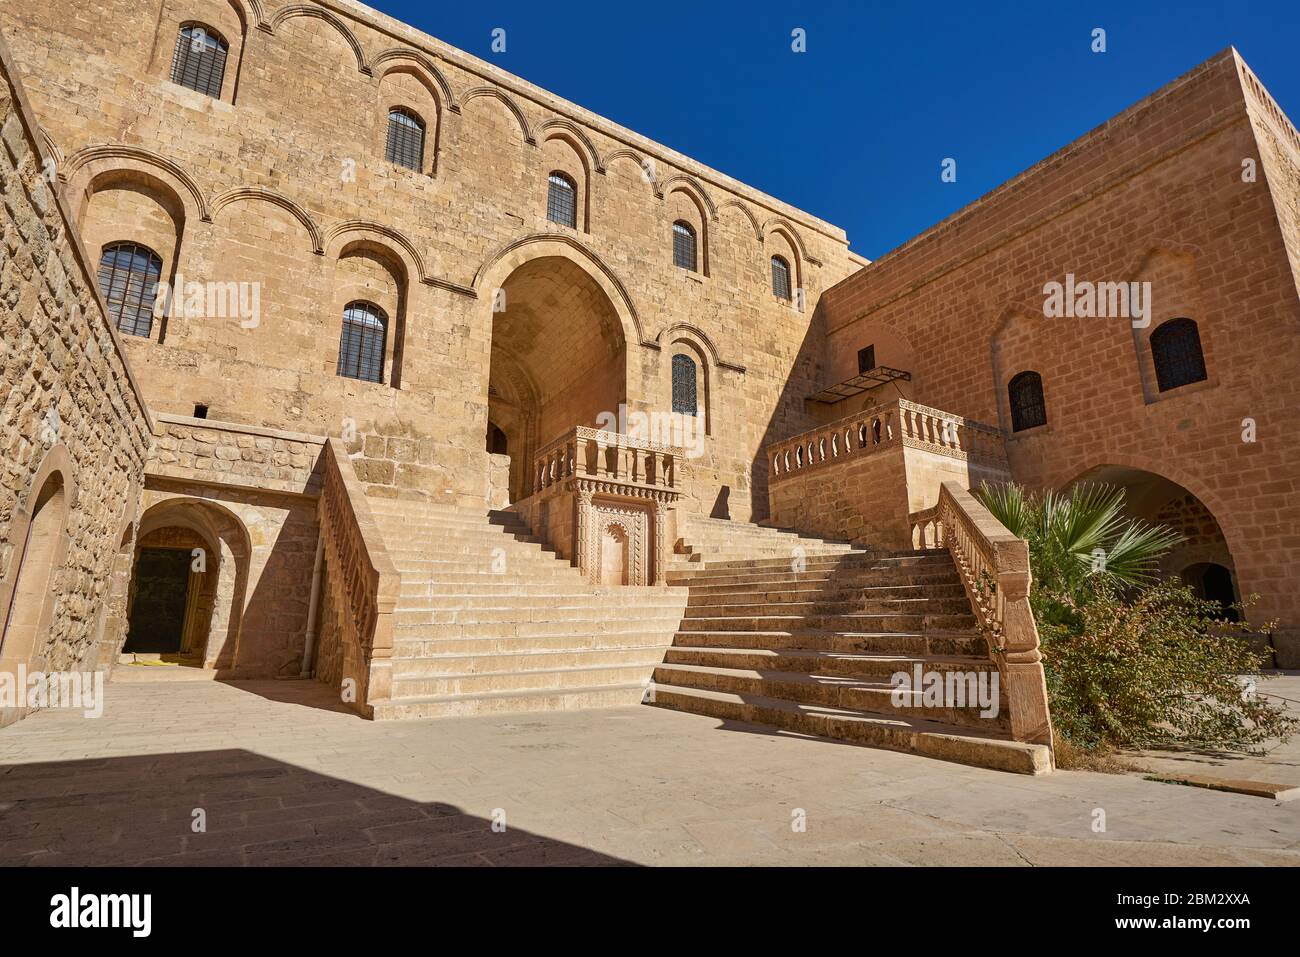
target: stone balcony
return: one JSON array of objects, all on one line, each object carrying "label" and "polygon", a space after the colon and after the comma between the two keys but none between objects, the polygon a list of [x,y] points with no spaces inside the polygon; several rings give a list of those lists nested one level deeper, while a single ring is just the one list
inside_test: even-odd
[{"label": "stone balcony", "polygon": [[686,457],[682,449],[633,438],[623,434],[577,426],[552,440],[534,456],[532,470],[533,495],[514,505],[542,542],[580,569],[591,583],[609,585],[661,585],[671,536],[668,510],[680,497],[679,474]]},{"label": "stone balcony", "polygon": [[914,527],[908,516],[935,506],[943,481],[956,481],[963,489],[1010,479],[1003,435],[998,428],[899,398],[866,409],[768,446],[770,523],[826,537],[893,550],[912,548]]}]

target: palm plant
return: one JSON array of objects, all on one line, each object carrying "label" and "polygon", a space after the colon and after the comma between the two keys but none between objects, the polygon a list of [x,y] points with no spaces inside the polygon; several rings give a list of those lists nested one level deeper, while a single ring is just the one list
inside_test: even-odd
[{"label": "palm plant", "polygon": [[1049,490],[1035,496],[1013,482],[995,485],[982,484],[973,494],[1013,534],[1029,542],[1034,576],[1046,589],[1076,593],[1085,586],[1103,582],[1128,588],[1153,582],[1159,559],[1183,538],[1168,527],[1150,525],[1123,515],[1125,495],[1123,488],[1082,482],[1065,493]]}]

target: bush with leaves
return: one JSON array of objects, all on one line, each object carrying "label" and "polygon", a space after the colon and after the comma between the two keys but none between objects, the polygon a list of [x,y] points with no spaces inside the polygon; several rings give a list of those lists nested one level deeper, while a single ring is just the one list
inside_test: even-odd
[{"label": "bush with leaves", "polygon": [[1018,485],[981,486],[974,494],[1009,531],[1029,542],[1033,583],[1030,600],[1039,630],[1054,726],[1072,745],[1084,750],[1130,747],[1174,746],[1238,750],[1257,748],[1273,738],[1285,739],[1295,726],[1282,706],[1243,690],[1243,679],[1259,669],[1263,658],[1253,651],[1249,625],[1225,621],[1220,603],[1201,599],[1184,582],[1156,580],[1159,558],[1182,539],[1167,528],[1149,525],[1123,516],[1124,490],[1102,485],[1079,485],[1067,493],[1028,494]]}]

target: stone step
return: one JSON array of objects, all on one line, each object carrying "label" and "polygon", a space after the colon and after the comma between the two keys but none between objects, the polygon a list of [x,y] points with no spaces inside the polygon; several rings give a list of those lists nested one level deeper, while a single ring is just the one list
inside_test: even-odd
[{"label": "stone step", "polygon": [[960,579],[955,569],[934,571],[903,568],[889,568],[848,570],[834,573],[821,570],[795,571],[789,569],[741,572],[734,570],[711,570],[706,568],[696,571],[668,572],[665,577],[667,585],[682,585],[693,589],[714,586],[744,586],[817,582],[824,587],[830,582],[845,588],[857,585],[914,584],[960,584]]},{"label": "stone step", "polygon": [[1043,774],[1053,769],[1050,751],[1046,746],[1018,743],[992,734],[899,714],[884,714],[825,706],[812,706],[788,700],[660,684],[654,685],[651,705],[700,714],[722,720],[764,724],[795,733],[819,736],[973,765],[1028,774]]},{"label": "stone step", "polygon": [[975,617],[968,611],[963,614],[864,613],[816,615],[778,614],[743,616],[700,615],[703,609],[692,608],[682,620],[682,630],[732,631],[780,631],[798,628],[837,632],[959,630],[974,627]]},{"label": "stone step", "polygon": [[571,608],[587,611],[606,609],[639,609],[672,610],[680,617],[685,607],[684,596],[663,592],[647,595],[638,594],[636,589],[624,589],[625,594],[595,594],[576,591],[564,594],[553,591],[542,593],[550,600],[539,603],[539,595],[518,594],[515,588],[507,586],[496,592],[466,595],[441,593],[425,595],[404,595],[399,598],[399,608],[406,610],[466,611],[471,610],[482,613],[505,611]]},{"label": "stone step", "polygon": [[412,637],[394,636],[393,660],[418,660],[441,656],[480,657],[499,654],[540,653],[553,652],[557,653],[655,646],[664,650],[672,641],[672,631],[659,628],[643,629],[620,632],[567,631],[548,636],[531,636],[525,642],[514,636],[442,636],[433,632]]},{"label": "stone step", "polygon": [[641,703],[646,694],[646,685],[638,682],[619,685],[583,687],[549,690],[501,691],[472,694],[430,696],[374,702],[373,713],[375,720],[435,718],[501,713],[522,713],[620,707]]},{"label": "stone step", "polygon": [[798,564],[807,569],[836,572],[866,568],[921,568],[954,567],[948,552],[893,555],[863,552],[843,555],[824,555],[808,554],[796,557],[786,557],[758,558],[717,561],[707,557],[705,563],[707,570],[720,572],[753,570],[757,571],[778,570]]},{"label": "stone step", "polygon": [[829,602],[859,600],[884,600],[917,598],[954,599],[966,600],[963,587],[958,583],[946,585],[887,585],[852,588],[834,587],[817,587],[815,583],[792,583],[789,588],[771,589],[765,584],[745,586],[716,586],[689,590],[688,603],[689,607],[709,607],[751,602]]},{"label": "stone step", "polygon": [[410,698],[518,691],[551,691],[617,685],[642,685],[650,678],[653,666],[644,664],[562,667],[558,669],[447,675],[431,677],[392,678],[392,700],[399,701]]},{"label": "stone step", "polygon": [[418,570],[400,570],[403,582],[410,581],[412,588],[418,590],[425,585],[435,589],[463,585],[488,585],[499,588],[501,582],[522,580],[536,585],[579,586],[588,584],[579,571],[566,563],[557,562],[553,568],[528,569],[526,573],[518,570],[509,575],[483,567],[461,567],[457,570],[422,568]]},{"label": "stone step", "polygon": [[[986,713],[975,703],[962,707],[938,705],[926,706],[920,692],[908,692],[903,704],[894,704],[895,690],[887,677],[870,677],[673,664],[665,664],[655,668],[653,678],[656,686],[666,684],[675,687],[703,689],[751,697],[758,696],[781,699],[804,704],[911,717],[1006,734],[1009,727],[1003,701],[995,698]],[[991,681],[985,686],[991,695],[993,688]]]},{"label": "stone step", "polygon": [[648,616],[631,615],[611,616],[604,618],[561,618],[554,620],[528,621],[478,621],[438,624],[409,621],[394,622],[394,641],[403,640],[466,638],[490,638],[529,639],[576,633],[589,633],[595,635],[610,635],[628,632],[642,632],[661,627],[666,634],[672,634],[678,622],[677,618],[666,616],[658,621]]},{"label": "stone step", "polygon": [[900,598],[861,597],[794,601],[747,601],[744,596],[723,596],[732,599],[727,602],[694,603],[687,606],[686,615],[690,617],[707,616],[741,617],[750,616],[789,615],[818,616],[861,613],[870,614],[970,615],[970,607],[964,595],[953,597],[935,597],[922,593],[912,597]]},{"label": "stone step", "polygon": [[506,596],[525,602],[536,602],[540,598],[553,598],[558,599],[600,597],[620,598],[633,602],[639,601],[638,596],[666,598],[681,602],[686,596],[687,590],[681,587],[653,586],[630,588],[618,586],[597,586],[589,584],[575,572],[571,579],[558,581],[551,579],[533,581],[527,578],[503,574],[479,576],[480,580],[441,584],[424,579],[403,578],[401,592],[402,597],[427,597],[443,599],[476,599],[481,597]]},{"label": "stone step", "polygon": [[632,644],[612,647],[568,648],[557,650],[517,650],[480,654],[437,654],[416,658],[393,659],[392,668],[393,679],[426,678],[439,678],[451,676],[499,674],[505,672],[553,671],[563,669],[615,666],[653,667],[661,664],[666,650],[663,641],[651,644]]},{"label": "stone step", "polygon": [[784,631],[718,631],[679,629],[675,635],[673,647],[772,649],[812,649],[825,651],[900,654],[928,657],[953,655],[968,656],[987,656],[987,642],[975,632],[922,633],[916,632],[832,632],[801,628]]},{"label": "stone step", "polygon": [[997,671],[996,665],[985,657],[953,655],[927,657],[914,655],[859,652],[828,651],[809,648],[744,648],[675,646],[665,650],[663,663],[704,667],[752,669],[758,671],[787,671],[833,675],[889,677],[901,671],[911,674],[914,666],[920,664],[928,671],[940,672],[957,671],[968,672]]},{"label": "stone step", "polygon": [[639,620],[661,622],[674,627],[682,621],[680,605],[609,606],[594,603],[590,606],[560,606],[548,605],[508,608],[469,608],[449,609],[427,608],[407,608],[400,604],[394,611],[394,628],[425,626],[441,627],[449,625],[472,626],[487,622],[504,627],[531,624],[556,624],[590,628],[621,620],[630,612]]}]

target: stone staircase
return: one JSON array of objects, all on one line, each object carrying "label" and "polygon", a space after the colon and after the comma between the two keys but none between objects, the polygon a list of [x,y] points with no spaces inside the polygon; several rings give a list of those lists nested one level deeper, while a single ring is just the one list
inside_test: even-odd
[{"label": "stone staircase", "polygon": [[639,703],[682,617],[687,592],[679,588],[606,588],[589,585],[576,568],[542,547],[516,513],[372,498],[368,504],[402,580],[395,618],[391,698],[374,703],[375,720],[604,707]]},{"label": "stone staircase", "polygon": [[736,523],[728,541],[767,557],[734,558],[734,548],[718,549],[722,559],[675,563],[667,582],[689,586],[687,610],[663,664],[655,669],[651,704],[729,720],[767,724],[779,729],[1022,773],[1044,773],[1053,767],[1049,748],[1011,741],[1004,694],[995,717],[981,717],[978,705],[936,707],[914,694],[901,706],[893,704],[891,676],[898,672],[974,675],[996,674],[951,557],[946,551],[877,553],[798,536],[803,553],[792,557],[791,533]]},{"label": "stone staircase", "polygon": [[790,561],[798,558],[834,556],[867,552],[864,547],[809,536],[790,530],[686,514],[678,516],[678,537],[667,565],[668,571],[683,571],[701,567],[706,563],[760,559],[782,559]]}]

